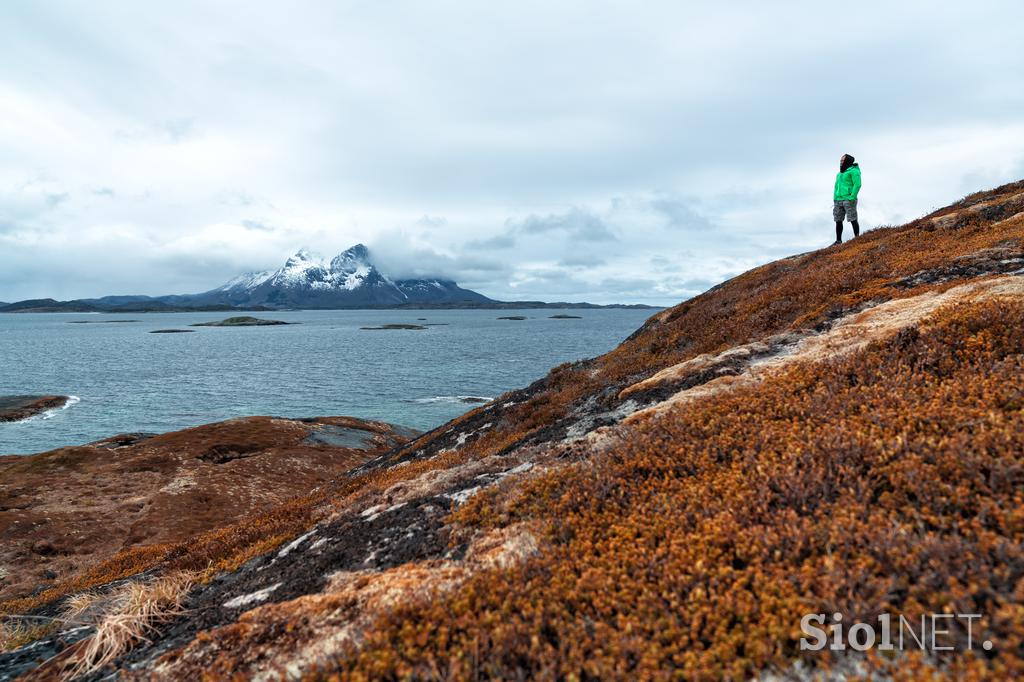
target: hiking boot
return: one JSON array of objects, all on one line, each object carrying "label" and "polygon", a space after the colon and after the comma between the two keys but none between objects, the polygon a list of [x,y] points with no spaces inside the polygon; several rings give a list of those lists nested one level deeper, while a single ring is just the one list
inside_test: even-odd
[{"label": "hiking boot", "polygon": [[837,240],[831,245],[834,246],[839,245],[843,243],[842,240]]}]

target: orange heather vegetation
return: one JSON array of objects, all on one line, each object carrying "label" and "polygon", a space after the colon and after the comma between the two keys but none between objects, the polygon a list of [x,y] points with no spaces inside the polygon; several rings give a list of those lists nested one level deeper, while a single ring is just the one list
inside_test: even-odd
[{"label": "orange heather vegetation", "polygon": [[783,667],[797,654],[800,616],[809,612],[843,612],[849,621],[874,619],[879,613],[957,612],[986,614],[979,635],[998,642],[1001,655],[988,670],[984,656],[956,661],[955,672],[990,672],[1003,679],[1024,673],[1024,605],[1024,477],[1024,354],[1024,303],[998,301],[966,311],[951,311],[919,332],[900,335],[853,357],[794,368],[771,383],[635,424],[604,456],[539,477],[516,489],[473,498],[454,515],[457,523],[474,528],[542,518],[547,550],[521,570],[481,573],[455,596],[394,611],[374,627],[359,653],[337,661],[345,680],[437,673],[444,679],[562,677],[609,679],[669,677],[672,669],[691,671],[686,677],[745,679],[772,665]]},{"label": "orange heather vegetation", "polygon": [[[512,490],[476,496],[454,515],[467,528],[545,519],[548,550],[521,571],[480,574],[458,596],[397,610],[370,632],[360,652],[336,662],[353,679],[438,673],[443,677],[667,677],[672,669],[692,671],[687,677],[744,678],[795,657],[801,613],[842,611],[850,622],[882,613],[958,612],[987,614],[984,635],[998,642],[1001,655],[987,668],[984,655],[957,664],[999,678],[1024,673],[1024,504],[1024,334],[1024,302],[996,301],[966,311],[948,311],[925,330],[910,330],[851,358],[797,367],[769,383],[641,422],[618,434],[615,448],[580,465],[554,471]],[[558,368],[548,380],[555,386],[522,407],[514,426],[528,429],[563,414],[571,403],[625,377],[628,384],[670,364],[792,328],[809,327],[861,304],[914,295],[951,283],[899,287],[899,280],[930,269],[970,264],[988,249],[1023,252],[1022,182],[991,193],[1010,197],[1008,221],[995,225],[973,216],[955,229],[937,229],[931,219],[869,232],[851,244],[765,265],[652,319],[645,330],[590,366]],[[983,193],[960,202],[963,209],[991,198]]]},{"label": "orange heather vegetation", "polygon": [[[618,348],[600,358],[561,366],[527,389],[511,392],[301,498],[239,524],[183,543],[117,557],[79,583],[4,608],[13,613],[38,608],[64,594],[142,570],[202,572],[200,587],[168,646],[148,658],[144,648],[113,666],[138,679],[247,678],[258,673],[340,680],[415,679],[694,679],[748,680],[766,674],[807,678],[822,668],[853,678],[879,672],[897,679],[1010,679],[1024,674],[1024,288],[1024,181],[972,196],[905,226],[872,230],[852,242],[764,265],[652,318]],[[875,622],[879,614],[975,613],[971,651],[846,654],[799,650],[801,615],[837,612],[848,622]],[[965,648],[968,634],[957,620],[944,643]],[[239,601],[253,604],[239,612],[225,607]]]}]

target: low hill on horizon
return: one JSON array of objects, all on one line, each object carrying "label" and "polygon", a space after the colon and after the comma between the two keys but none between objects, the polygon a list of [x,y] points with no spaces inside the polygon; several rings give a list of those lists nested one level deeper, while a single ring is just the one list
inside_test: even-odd
[{"label": "low hill on horizon", "polygon": [[[652,317],[617,348],[597,358],[561,365],[530,386],[507,393],[276,508],[219,531],[164,545],[128,548],[79,577],[0,603],[0,613],[57,617],[31,644],[0,656],[0,662],[40,680],[71,673],[142,680],[282,678],[320,680],[423,679],[733,679],[1014,679],[1024,673],[1024,180],[970,196],[903,226],[874,229],[844,244],[767,263]],[[978,614],[973,621],[949,619],[938,642],[952,650],[805,650],[800,647],[802,616],[841,613],[843,624],[874,623],[885,613],[917,622],[931,614]],[[125,621],[136,625],[139,636],[111,636]],[[74,609],[88,593],[88,616]]]}]

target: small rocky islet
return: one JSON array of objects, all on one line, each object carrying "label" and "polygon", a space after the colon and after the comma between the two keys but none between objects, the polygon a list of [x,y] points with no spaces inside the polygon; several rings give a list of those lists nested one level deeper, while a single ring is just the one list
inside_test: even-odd
[{"label": "small rocky islet", "polygon": [[249,316],[237,316],[214,322],[195,323],[189,326],[198,327],[234,327],[257,326],[272,326],[298,324],[279,320],[272,320],[257,318]]},{"label": "small rocky islet", "polygon": [[362,330],[425,330],[427,327],[423,325],[399,323],[393,323],[389,324],[385,324],[377,326],[365,326],[359,328]]},{"label": "small rocky islet", "polygon": [[139,322],[141,320],[129,319],[122,320],[120,319],[113,320],[75,320],[66,322],[69,324],[118,324]]}]

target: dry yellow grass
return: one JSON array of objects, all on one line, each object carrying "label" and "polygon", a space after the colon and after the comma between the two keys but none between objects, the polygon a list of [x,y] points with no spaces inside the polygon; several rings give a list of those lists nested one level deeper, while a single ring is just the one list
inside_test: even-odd
[{"label": "dry yellow grass", "polygon": [[0,616],[4,620],[0,621],[0,652],[11,651],[46,636],[54,631],[60,626],[60,622],[43,618],[16,616]]},{"label": "dry yellow grass", "polygon": [[77,625],[85,623],[93,612],[98,608],[102,608],[107,595],[91,590],[68,597],[64,603],[61,617],[61,621],[67,625]]},{"label": "dry yellow grass", "polygon": [[91,614],[92,623],[96,629],[93,635],[77,644],[64,662],[61,678],[67,680],[99,672],[140,642],[149,641],[147,636],[155,632],[159,624],[184,613],[183,601],[194,581],[194,575],[185,571],[146,581],[128,583],[107,595],[84,595],[72,600],[66,613],[68,620]]}]

